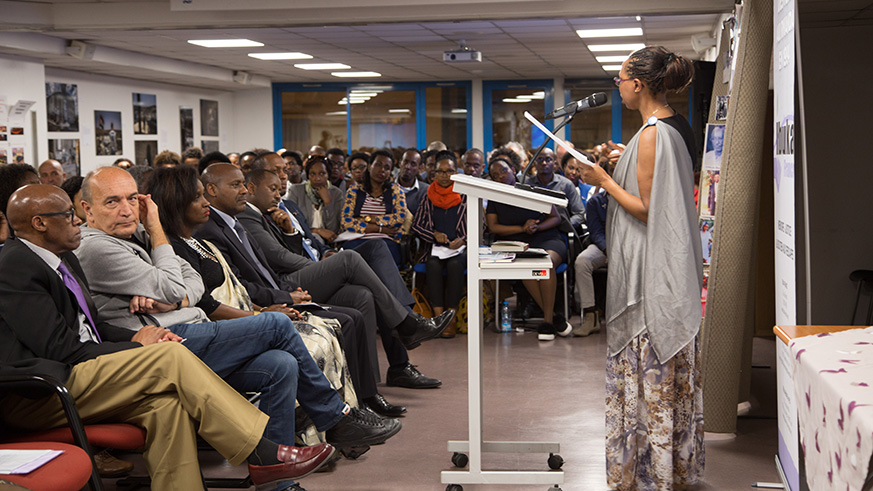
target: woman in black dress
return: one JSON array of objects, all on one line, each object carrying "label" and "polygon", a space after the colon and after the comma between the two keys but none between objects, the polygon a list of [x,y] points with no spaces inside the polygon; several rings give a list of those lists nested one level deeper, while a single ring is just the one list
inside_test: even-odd
[{"label": "woman in black dress", "polygon": [[[490,232],[498,236],[498,240],[505,240],[526,242],[532,247],[546,250],[552,263],[549,278],[545,280],[523,280],[524,285],[544,314],[544,322],[538,326],[538,339],[542,341],[553,341],[556,333],[566,337],[572,332],[572,328],[562,316],[553,314],[557,287],[556,267],[566,261],[567,249],[566,242],[557,228],[561,220],[554,205],[548,215],[506,204],[490,201],[486,209],[486,224]],[[489,173],[492,180],[513,186],[517,180],[509,161],[499,158],[489,163]]]}]

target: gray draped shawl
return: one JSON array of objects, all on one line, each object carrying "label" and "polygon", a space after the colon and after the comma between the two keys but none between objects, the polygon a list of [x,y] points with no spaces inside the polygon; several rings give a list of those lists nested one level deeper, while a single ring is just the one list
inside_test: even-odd
[{"label": "gray draped shawl", "polygon": [[632,339],[646,331],[659,361],[664,364],[697,335],[701,319],[702,258],[693,193],[693,172],[691,158],[681,134],[668,123],[650,121],[632,139],[618,162],[613,177],[618,184],[633,196],[640,196],[637,174],[637,156],[640,133],[649,125],[655,124],[657,131],[655,166],[647,222],[641,221],[631,215],[610,195],[606,224],[607,254],[609,258],[606,309],[608,355],[614,356],[624,349]]}]

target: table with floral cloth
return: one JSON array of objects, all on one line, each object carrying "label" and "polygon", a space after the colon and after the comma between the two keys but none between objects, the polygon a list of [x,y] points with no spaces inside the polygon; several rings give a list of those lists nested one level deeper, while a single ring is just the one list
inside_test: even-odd
[{"label": "table with floral cloth", "polygon": [[861,490],[867,476],[873,445],[873,327],[840,332],[824,333],[796,338],[788,344],[795,361],[793,374],[801,444],[805,457],[806,477],[810,490]]}]

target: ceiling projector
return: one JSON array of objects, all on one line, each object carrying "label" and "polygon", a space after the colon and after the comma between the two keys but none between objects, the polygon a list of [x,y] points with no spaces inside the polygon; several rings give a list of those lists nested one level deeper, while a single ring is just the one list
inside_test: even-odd
[{"label": "ceiling projector", "polygon": [[482,62],[482,54],[480,51],[474,50],[466,46],[465,42],[461,41],[458,49],[446,51],[443,54],[443,61],[448,63],[465,62]]}]

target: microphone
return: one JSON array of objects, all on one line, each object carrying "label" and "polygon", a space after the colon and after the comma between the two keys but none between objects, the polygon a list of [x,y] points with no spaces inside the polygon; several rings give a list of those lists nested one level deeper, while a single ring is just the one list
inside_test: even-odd
[{"label": "microphone", "polygon": [[551,119],[574,114],[581,110],[601,106],[607,102],[607,95],[603,92],[599,92],[578,101],[571,102],[558,109],[555,110],[545,116],[545,119]]}]

